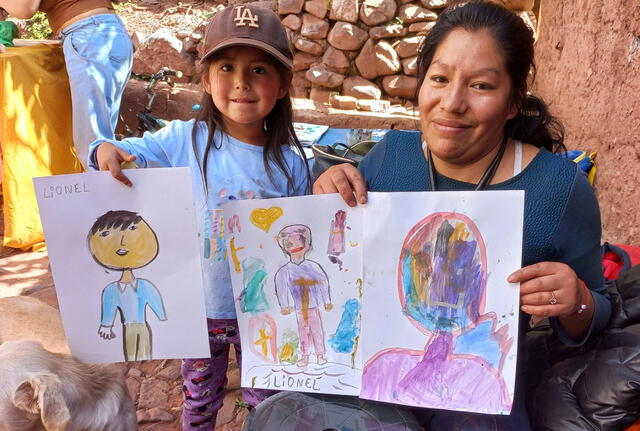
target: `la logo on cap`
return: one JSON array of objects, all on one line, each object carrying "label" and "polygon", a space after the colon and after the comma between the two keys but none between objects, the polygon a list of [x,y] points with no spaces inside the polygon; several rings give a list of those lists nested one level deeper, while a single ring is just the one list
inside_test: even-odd
[{"label": "la logo on cap", "polygon": [[236,12],[236,15],[234,19],[237,27],[243,26],[247,26],[257,28],[259,28],[258,19],[258,15],[253,15],[250,9],[244,6],[239,6],[235,8]]}]

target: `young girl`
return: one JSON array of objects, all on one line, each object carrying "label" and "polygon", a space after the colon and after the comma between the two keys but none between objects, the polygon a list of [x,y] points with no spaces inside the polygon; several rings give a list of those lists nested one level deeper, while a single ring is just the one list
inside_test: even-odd
[{"label": "young girl", "polygon": [[[241,354],[234,303],[223,233],[231,222],[224,219],[220,204],[230,199],[270,198],[305,194],[309,189],[310,177],[306,162],[290,148],[295,147],[302,153],[301,147],[293,131],[289,89],[292,76],[292,55],[286,33],[277,15],[272,11],[250,4],[227,8],[217,13],[208,25],[202,52],[202,81],[205,91],[198,119],[186,122],[174,121],[158,132],[120,141],[96,141],[91,146],[90,166],[110,171],[114,177],[128,186],[132,184],[120,169],[121,163],[134,161],[142,167],[192,166],[193,183],[202,218],[200,229],[203,247],[206,306],[212,359],[191,359],[183,361],[184,394],[183,429],[214,429],[217,413],[223,402],[230,343],[234,345],[237,359],[241,364]],[[253,406],[263,400],[268,392],[245,389],[243,395],[246,402]]]}]

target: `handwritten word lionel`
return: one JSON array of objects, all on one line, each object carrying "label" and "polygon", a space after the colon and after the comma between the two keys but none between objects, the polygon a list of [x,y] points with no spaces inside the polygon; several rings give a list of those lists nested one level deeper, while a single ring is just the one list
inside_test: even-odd
[{"label": "handwritten word lionel", "polygon": [[91,192],[90,191],[85,183],[76,183],[72,184],[51,186],[43,190],[44,198],[53,198],[61,196],[71,195],[85,193]]},{"label": "handwritten word lionel", "polygon": [[300,389],[305,388],[316,391],[320,389],[317,384],[319,377],[303,377],[299,376],[295,377],[281,374],[279,375],[277,374],[273,376],[272,384],[272,388],[294,389]]}]

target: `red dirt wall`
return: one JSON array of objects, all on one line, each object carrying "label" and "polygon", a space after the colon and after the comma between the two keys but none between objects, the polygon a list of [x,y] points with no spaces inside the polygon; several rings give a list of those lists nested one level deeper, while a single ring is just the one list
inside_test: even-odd
[{"label": "red dirt wall", "polygon": [[598,151],[597,162],[596,189],[600,202],[603,224],[603,241],[640,245],[640,4],[626,0],[590,0],[570,1],[542,0],[540,34],[536,49],[538,73],[533,91],[546,100],[554,114],[562,120],[566,128],[566,144],[568,148]]}]

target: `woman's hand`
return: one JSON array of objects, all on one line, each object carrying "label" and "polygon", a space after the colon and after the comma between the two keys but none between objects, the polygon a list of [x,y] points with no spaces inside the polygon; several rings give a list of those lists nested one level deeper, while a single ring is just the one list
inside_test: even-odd
[{"label": "woman's hand", "polygon": [[542,262],[519,269],[506,279],[514,284],[520,282],[520,301],[522,311],[531,315],[545,317],[551,316],[562,317],[572,315],[579,310],[582,303],[580,282],[575,272],[567,264],[556,262]]},{"label": "woman's hand", "polygon": [[362,176],[356,167],[347,163],[333,166],[329,168],[317,178],[313,185],[313,194],[339,193],[347,204],[352,207],[356,206],[356,198],[359,203],[363,204],[367,202],[366,193],[366,187]]},{"label": "woman's hand", "polygon": [[125,185],[130,187],[132,184],[128,177],[123,174],[122,169],[122,164],[127,163],[134,162],[136,158],[135,156],[109,142],[102,142],[96,150],[96,158],[100,170],[109,170],[112,176]]}]

